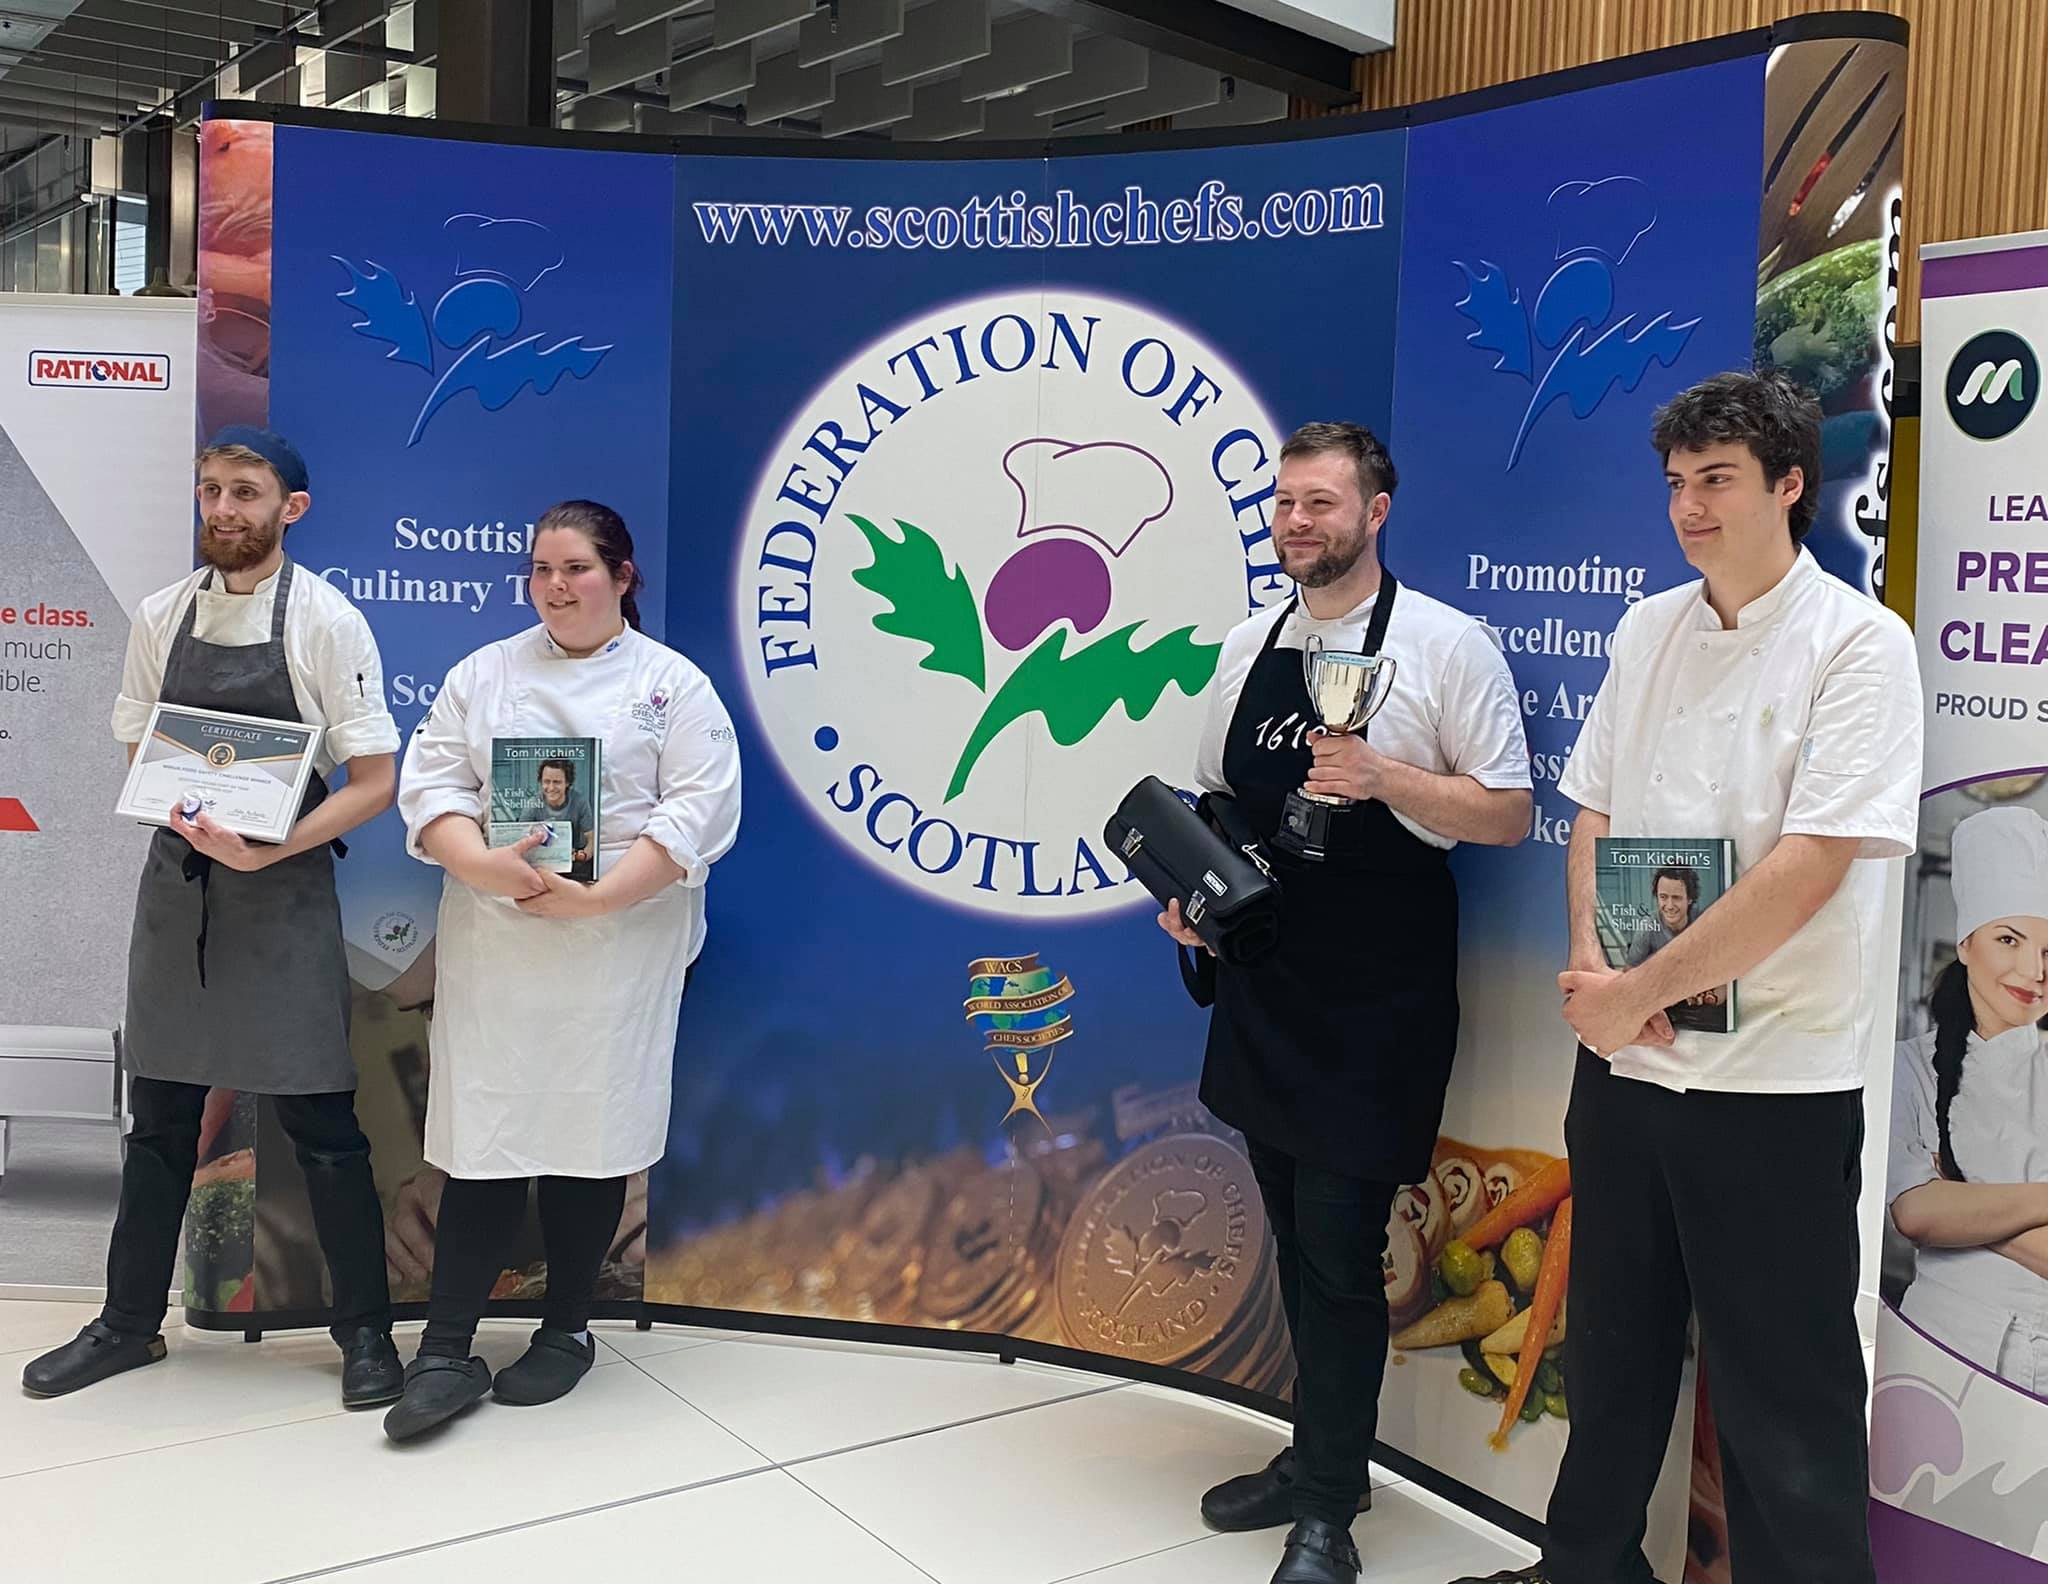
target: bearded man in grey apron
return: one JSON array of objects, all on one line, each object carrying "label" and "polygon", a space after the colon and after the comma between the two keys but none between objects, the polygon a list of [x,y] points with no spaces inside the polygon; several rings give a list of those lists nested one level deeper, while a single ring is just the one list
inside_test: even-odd
[{"label": "bearded man in grey apron", "polygon": [[[384,702],[381,666],[367,623],[339,592],[284,557],[283,533],[311,505],[305,463],[288,443],[268,431],[238,425],[219,434],[199,458],[202,569],[144,601],[135,616],[114,724],[117,737],[137,743],[155,702],[322,726],[320,753],[291,837],[276,846],[248,842],[202,813],[155,832],[142,875],[133,927],[124,1046],[132,1112],[103,1313],[74,1339],[24,1368],[24,1388],[37,1396],[57,1396],[166,1357],[162,1326],[210,1088],[271,1096],[302,1167],[333,1291],[333,1336],[344,1352],[343,1403],[354,1407],[392,1400],[402,1390],[402,1371],[392,1341],[381,1210],[353,1100],[357,1077],[347,1038],[350,991],[333,868],[341,837],[394,802],[398,735]],[[347,783],[330,795],[325,777],[340,763]]]},{"label": "bearded man in grey apron", "polygon": [[[1272,501],[1272,540],[1297,597],[1244,621],[1224,639],[1196,775],[1209,794],[1230,796],[1281,880],[1281,941],[1268,956],[1242,967],[1203,960],[1197,996],[1214,1001],[1200,1098],[1216,1116],[1243,1131],[1275,1240],[1283,1301],[1297,1363],[1295,1441],[1264,1470],[1226,1481],[1203,1496],[1203,1517],[1219,1530],[1248,1530],[1293,1523],[1273,1584],[1354,1584],[1361,1564],[1349,1527],[1366,1500],[1390,1323],[1381,1262],[1396,1191],[1429,1175],[1457,1036],[1457,900],[1447,852],[1458,841],[1512,846],[1529,832],[1530,764],[1514,684],[1494,635],[1472,618],[1401,584],[1378,563],[1378,540],[1397,480],[1391,459],[1371,431],[1352,424],[1310,424],[1283,446]],[[1369,653],[1394,662],[1386,701],[1359,735],[1321,732],[1303,675],[1306,648]],[[1286,839],[1291,795],[1304,791],[1351,799],[1310,842]],[[1202,947],[1173,904],[1159,922],[1186,947]]]}]

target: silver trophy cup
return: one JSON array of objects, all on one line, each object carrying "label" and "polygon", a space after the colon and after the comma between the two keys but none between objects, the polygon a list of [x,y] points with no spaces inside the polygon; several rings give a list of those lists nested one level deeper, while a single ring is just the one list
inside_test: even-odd
[{"label": "silver trophy cup", "polygon": [[[1324,732],[1341,736],[1359,731],[1385,705],[1398,667],[1390,656],[1324,649],[1319,638],[1311,635],[1303,656],[1304,678],[1311,708]],[[1287,797],[1274,843],[1282,850],[1308,861],[1321,861],[1327,856],[1332,822],[1356,805],[1354,799],[1297,790]]]}]

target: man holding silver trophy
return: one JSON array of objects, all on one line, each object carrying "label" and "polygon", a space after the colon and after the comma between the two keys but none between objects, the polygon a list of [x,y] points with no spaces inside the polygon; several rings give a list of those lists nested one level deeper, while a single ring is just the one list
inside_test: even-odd
[{"label": "man holding silver trophy", "polygon": [[[1293,1525],[1273,1584],[1352,1584],[1361,1566],[1348,1526],[1366,1498],[1390,1330],[1381,1263],[1394,1193],[1429,1173],[1457,1036],[1457,899],[1446,856],[1458,841],[1511,846],[1528,834],[1532,805],[1530,767],[1517,696],[1497,639],[1477,620],[1400,584],[1377,555],[1397,478],[1387,450],[1370,431],[1349,423],[1307,424],[1282,447],[1273,506],[1273,541],[1297,597],[1240,624],[1223,641],[1196,773],[1203,788],[1234,800],[1282,883],[1280,944],[1251,964],[1218,963],[1201,1098],[1215,1115],[1244,1132],[1276,1240],[1283,1301],[1296,1358],[1296,1442],[1264,1470],[1225,1482],[1203,1496],[1204,1518],[1226,1531]],[[1202,949],[1173,903],[1159,921],[1179,942]]]}]

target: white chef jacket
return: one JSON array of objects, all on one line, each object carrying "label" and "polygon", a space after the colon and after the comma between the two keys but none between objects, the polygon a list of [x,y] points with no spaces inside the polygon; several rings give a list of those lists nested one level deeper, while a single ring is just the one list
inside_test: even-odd
[{"label": "white chef jacket", "polygon": [[540,918],[447,876],[439,914],[425,1158],[456,1177],[625,1176],[652,1164],[665,1150],[677,1016],[687,968],[702,947],[707,872],[737,837],[741,774],[733,724],[706,676],[684,656],[630,628],[595,656],[567,657],[540,626],[472,653],[452,670],[407,749],[398,804],[413,855],[429,862],[418,841],[428,824],[451,811],[482,821],[495,737],[601,737],[598,873],[603,874],[644,834],[659,843],[685,872],[684,879],[618,913],[578,921]]},{"label": "white chef jacket", "polygon": [[[397,753],[400,736],[386,704],[381,659],[368,622],[353,604],[330,584],[299,565],[293,577],[282,640],[293,694],[304,722],[324,728],[314,767],[324,778],[352,757]],[[211,591],[199,588],[208,570],[204,568],[143,600],[132,620],[120,692],[112,712],[112,733],[119,742],[140,742],[158,698],[167,657],[188,606],[197,600],[193,632],[195,639],[228,648],[269,642],[277,577],[275,573],[246,595],[227,593],[223,574],[214,571]]]},{"label": "white chef jacket", "polygon": [[[1514,682],[1495,635],[1483,623],[1403,583],[1399,588],[1380,651],[1395,661],[1395,677],[1386,701],[1365,730],[1368,744],[1387,757],[1436,774],[1466,775],[1489,789],[1531,787],[1530,761]],[[1206,790],[1230,792],[1222,767],[1226,739],[1245,684],[1267,637],[1287,607],[1257,612],[1226,634],[1219,658],[1197,760],[1196,782]],[[1275,649],[1302,652],[1313,633],[1327,649],[1356,651],[1362,645],[1378,593],[1342,616],[1318,620],[1298,605],[1275,641]],[[1429,845],[1449,850],[1456,842],[1426,829],[1398,810],[1390,810],[1405,828]]]},{"label": "white chef jacket", "polygon": [[1897,615],[1825,572],[1803,549],[1788,574],[1723,628],[1699,580],[1645,599],[1625,614],[1610,649],[1608,673],[1559,784],[1562,795],[1609,818],[1613,836],[1734,840],[1738,874],[1758,864],[1784,834],[1861,838],[1859,857],[1836,892],[1793,938],[1738,981],[1738,1029],[1730,1035],[1680,1029],[1673,1048],[1626,1047],[1612,1056],[1613,1072],[1672,1088],[1744,1092],[1829,1092],[1861,1087],[1868,1043],[1893,1010],[1898,961],[1882,936],[1885,870],[1874,859],[1904,857],[1915,848],[1922,756],[1921,688],[1912,635]]},{"label": "white chef jacket", "polygon": [[[2048,1395],[2048,1280],[1988,1248],[1918,1248],[1915,1275],[1902,1307],[1908,1318],[1966,1359],[2036,1394]],[[1969,1034],[1958,1091],[1950,1105],[1950,1138],[1957,1165],[1971,1183],[2048,1182],[2048,1042],[2032,1024],[1986,1041]],[[1936,1037],[1933,1030],[1898,1045],[1894,1068],[1887,1202],[1938,1178],[1937,1082],[1932,1063]]]}]

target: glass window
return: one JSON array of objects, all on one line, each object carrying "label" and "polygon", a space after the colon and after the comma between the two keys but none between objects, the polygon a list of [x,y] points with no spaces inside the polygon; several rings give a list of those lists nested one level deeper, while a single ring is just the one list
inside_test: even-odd
[{"label": "glass window", "polygon": [[113,288],[122,295],[132,295],[147,283],[146,252],[147,230],[147,203],[142,199],[123,197],[116,201],[114,219],[114,259],[112,277]]}]

